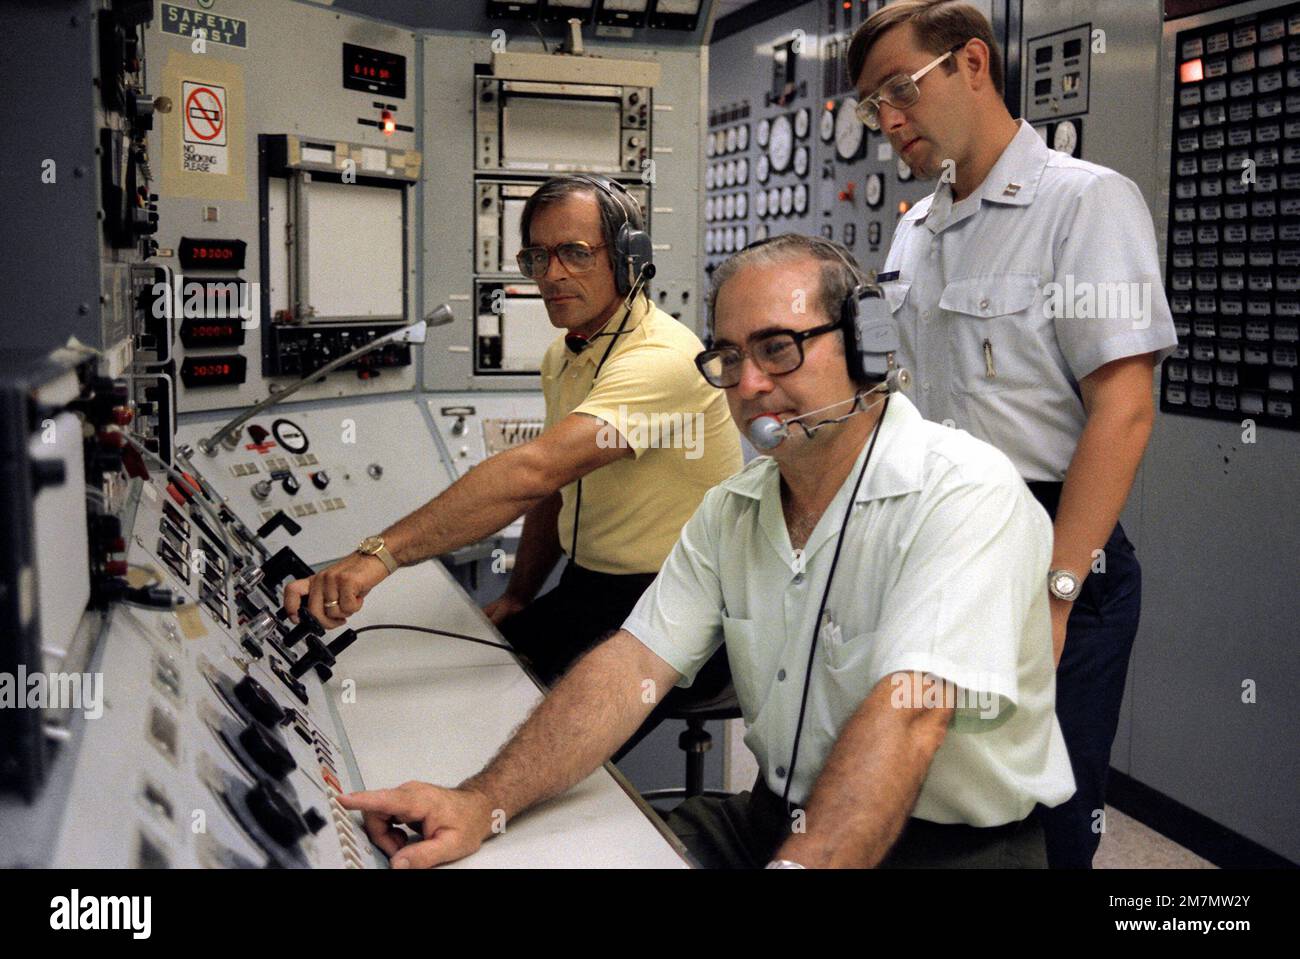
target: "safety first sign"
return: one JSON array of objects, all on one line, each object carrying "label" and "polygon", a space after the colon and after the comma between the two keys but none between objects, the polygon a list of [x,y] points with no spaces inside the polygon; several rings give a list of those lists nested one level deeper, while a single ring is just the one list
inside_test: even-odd
[{"label": "safety first sign", "polygon": [[227,140],[227,128],[229,120],[225,87],[216,84],[187,80],[182,82],[183,170],[187,172],[225,175],[229,173],[229,162]]}]

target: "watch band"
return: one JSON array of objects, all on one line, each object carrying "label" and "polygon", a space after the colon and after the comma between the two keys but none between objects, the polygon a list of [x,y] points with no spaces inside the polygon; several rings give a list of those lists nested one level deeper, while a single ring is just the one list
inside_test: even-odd
[{"label": "watch band", "polygon": [[396,572],[400,565],[388,549],[382,537],[375,536],[366,538],[357,548],[357,552],[363,555],[373,556],[380,559],[390,574]]},{"label": "watch band", "polygon": [[786,859],[777,859],[769,862],[764,868],[767,869],[806,869],[805,865]]}]

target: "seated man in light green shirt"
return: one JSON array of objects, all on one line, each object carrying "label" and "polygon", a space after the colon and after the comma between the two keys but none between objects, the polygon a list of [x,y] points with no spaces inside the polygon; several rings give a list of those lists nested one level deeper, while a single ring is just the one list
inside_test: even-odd
[{"label": "seated man in light green shirt", "polygon": [[[452,790],[421,783],[343,797],[344,806],[364,811],[367,831],[398,867],[431,865],[468,855],[493,833],[493,825],[573,786],[613,753],[653,707],[642,691],[690,684],[701,665],[725,641],[738,698],[761,773],[752,791],[729,799],[698,798],[681,805],[668,821],[700,864],[708,866],[1046,866],[1042,832],[1031,810],[1062,803],[1075,787],[1053,706],[1054,680],[1049,611],[1041,586],[1051,555],[1051,524],[1004,454],[966,434],[923,420],[906,397],[881,387],[891,332],[855,320],[861,277],[847,250],[822,240],[789,235],[747,249],[716,270],[711,308],[714,339],[696,363],[714,385],[724,388],[735,423],[771,452],[710,491],[622,630],[580,660],[486,769]],[[425,838],[412,842],[393,823],[414,824]]]}]

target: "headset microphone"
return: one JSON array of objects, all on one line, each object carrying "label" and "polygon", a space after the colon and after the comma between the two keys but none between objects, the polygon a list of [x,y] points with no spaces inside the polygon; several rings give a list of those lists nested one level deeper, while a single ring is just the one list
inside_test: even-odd
[{"label": "headset microphone", "polygon": [[[904,389],[910,384],[910,373],[904,368],[890,369],[883,384],[856,394],[852,397],[809,412],[783,420],[774,414],[762,414],[751,421],[746,431],[748,439],[757,450],[766,451],[774,449],[782,443],[789,434],[790,424],[798,425],[808,437],[824,427],[842,422],[855,415],[866,412],[883,401],[879,400],[869,406],[861,404],[865,398],[874,393],[884,392],[886,396]],[[844,416],[824,420],[810,426],[803,424],[803,420],[846,403],[853,403],[853,407]]]}]

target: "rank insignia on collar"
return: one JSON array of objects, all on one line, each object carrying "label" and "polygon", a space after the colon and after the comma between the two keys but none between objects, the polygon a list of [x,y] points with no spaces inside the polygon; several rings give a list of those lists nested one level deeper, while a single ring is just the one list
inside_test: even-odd
[{"label": "rank insignia on collar", "polygon": [[1010,182],[1004,189],[1002,196],[1015,197],[1021,188],[1020,183]]}]

